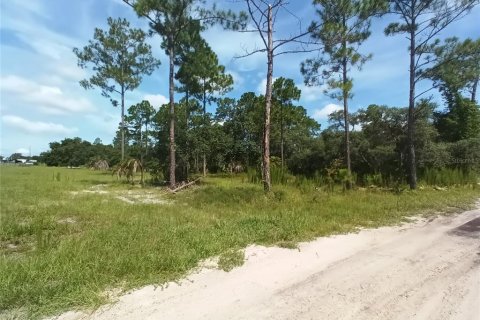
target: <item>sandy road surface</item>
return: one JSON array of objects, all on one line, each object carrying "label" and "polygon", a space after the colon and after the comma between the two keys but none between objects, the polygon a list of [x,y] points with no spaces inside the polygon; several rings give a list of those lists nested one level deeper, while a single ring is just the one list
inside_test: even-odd
[{"label": "sandy road surface", "polygon": [[222,319],[423,319],[447,319],[480,320],[480,209],[453,216],[419,221],[398,227],[391,227],[363,231],[359,233],[319,239],[313,242],[301,244],[299,250],[252,246],[246,249],[246,264],[228,273],[213,269],[205,269],[201,272],[190,276],[179,285],[171,284],[164,289],[148,286],[121,297],[113,304],[91,313],[70,312],[62,315],[59,319]]}]

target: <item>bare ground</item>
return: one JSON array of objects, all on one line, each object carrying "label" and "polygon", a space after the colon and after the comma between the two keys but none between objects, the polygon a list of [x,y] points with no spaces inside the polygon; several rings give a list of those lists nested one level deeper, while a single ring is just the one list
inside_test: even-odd
[{"label": "bare ground", "polygon": [[423,219],[398,227],[389,227],[320,239],[300,245],[298,250],[252,246],[246,248],[246,264],[228,273],[215,269],[204,268],[201,272],[193,274],[179,284],[170,283],[166,288],[148,286],[120,297],[112,304],[90,313],[82,312],[68,312],[55,319],[222,319],[429,319],[480,320],[480,209],[453,216]]}]

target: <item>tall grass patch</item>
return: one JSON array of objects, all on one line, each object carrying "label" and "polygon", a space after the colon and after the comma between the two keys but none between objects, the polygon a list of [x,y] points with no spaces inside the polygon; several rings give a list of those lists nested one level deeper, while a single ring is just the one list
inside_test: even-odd
[{"label": "tall grass patch", "polygon": [[426,168],[423,177],[422,181],[429,185],[447,186],[462,185],[471,185],[475,186],[479,182],[479,178],[478,173],[472,170],[466,170],[458,168]]}]

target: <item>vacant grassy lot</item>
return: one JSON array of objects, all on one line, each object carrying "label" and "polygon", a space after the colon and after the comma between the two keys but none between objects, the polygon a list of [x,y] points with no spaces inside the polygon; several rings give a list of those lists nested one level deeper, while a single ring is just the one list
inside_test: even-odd
[{"label": "vacant grassy lot", "polygon": [[2,310],[28,317],[50,314],[77,307],[91,307],[107,301],[109,290],[120,288],[124,290],[152,283],[160,284],[181,277],[203,259],[217,255],[225,254],[221,260],[224,270],[239,263],[235,251],[253,243],[291,247],[297,242],[320,236],[351,231],[359,227],[372,227],[400,222],[406,216],[421,212],[454,211],[465,209],[480,197],[480,190],[468,187],[438,191],[428,188],[414,192],[405,191],[398,194],[376,190],[362,190],[328,193],[306,183],[296,186],[276,186],[272,195],[264,196],[261,185],[244,183],[241,177],[208,178],[201,186],[173,195],[160,188],[142,188],[119,182],[109,174],[79,169],[75,170],[39,167],[10,167],[1,167],[0,266],[0,319]]}]

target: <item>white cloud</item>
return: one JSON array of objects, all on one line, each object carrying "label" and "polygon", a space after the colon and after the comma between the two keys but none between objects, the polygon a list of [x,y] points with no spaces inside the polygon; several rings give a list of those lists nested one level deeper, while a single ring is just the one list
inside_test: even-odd
[{"label": "white cloud", "polygon": [[111,136],[115,134],[116,130],[118,130],[121,119],[120,110],[115,110],[113,108],[109,109],[118,112],[113,113],[110,111],[102,111],[98,113],[86,115],[85,117],[91,125],[93,127],[101,134],[105,135],[109,135]]},{"label": "white cloud", "polygon": [[31,48],[37,53],[44,56],[43,59],[63,60],[65,56],[74,57],[71,48],[77,45],[75,39],[52,30],[48,29],[43,21],[50,18],[47,7],[43,6],[39,0],[31,4],[24,1],[9,1],[1,3],[6,6],[2,8],[11,14],[2,16],[2,27],[7,29],[13,31],[18,39]]},{"label": "white cloud", "polygon": [[21,12],[24,14],[38,16],[45,19],[51,17],[48,13],[40,2],[41,1],[36,1],[29,3],[25,1],[19,0],[11,0],[9,1],[3,1],[1,5],[4,5],[3,9],[8,9],[12,11],[16,11],[17,13]]},{"label": "white cloud", "polygon": [[142,100],[146,100],[149,101],[152,106],[157,110],[162,106],[165,104],[167,104],[169,101],[170,100],[166,97],[160,94],[147,94],[143,96]]},{"label": "white cloud", "polygon": [[308,86],[304,84],[297,85],[297,86],[301,91],[301,99],[307,102],[309,102],[319,100],[324,97],[324,93],[325,87],[323,86]]},{"label": "white cloud", "polygon": [[258,82],[257,89],[257,93],[261,94],[265,94],[266,90],[266,86],[267,80],[265,77],[264,80],[263,78],[259,84]]},{"label": "white cloud", "polygon": [[26,156],[30,154],[30,150],[26,148],[19,148],[15,150],[15,153],[19,153],[23,155],[24,156]]},{"label": "white cloud", "polygon": [[244,84],[245,80],[238,72],[232,70],[228,70],[224,73],[229,74],[232,76],[234,82],[234,86],[237,88],[241,87]]},{"label": "white cloud", "polygon": [[2,122],[6,125],[12,128],[17,129],[30,134],[69,134],[78,130],[75,128],[68,128],[60,124],[51,123],[51,122],[32,121],[13,115],[3,115],[2,118]]},{"label": "white cloud", "polygon": [[330,114],[336,111],[341,110],[342,110],[342,107],[339,105],[330,103],[320,109],[315,109],[313,112],[313,118],[317,120],[326,120]]},{"label": "white cloud", "polygon": [[[257,93],[265,95],[266,91],[266,89],[267,79],[265,78],[258,84],[257,89]],[[278,78],[274,77],[273,77],[272,81],[272,85]]]},{"label": "white cloud", "polygon": [[55,65],[52,69],[52,71],[59,75],[59,77],[67,80],[71,80],[76,82],[84,78],[86,78],[87,74],[87,72],[76,65],[69,60],[68,62],[66,61],[62,64],[60,63]]},{"label": "white cloud", "polygon": [[95,109],[91,103],[86,98],[77,98],[71,97],[63,92],[59,87],[43,85],[27,79],[14,75],[10,75],[0,78],[0,90],[4,93],[12,94],[15,101],[19,100],[38,108],[45,113],[50,114],[65,114],[74,112],[78,113],[83,112],[94,111]]},{"label": "white cloud", "polygon": [[239,71],[252,71],[264,64],[266,70],[266,53],[258,53],[242,58],[235,58],[241,56],[260,48],[262,48],[263,44],[257,32],[248,32],[226,31],[217,26],[210,29],[204,33],[205,38],[219,58],[220,62],[225,65],[233,62]]}]

